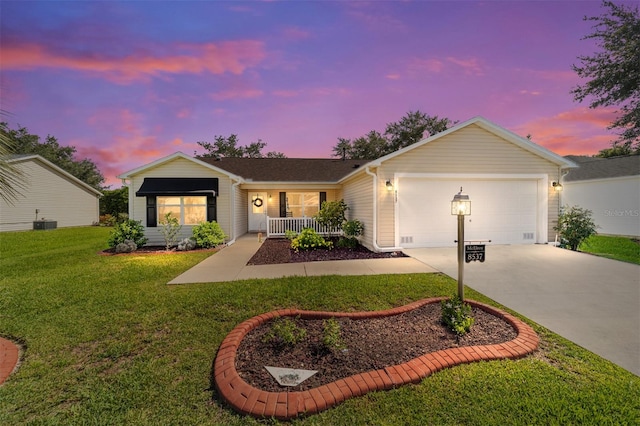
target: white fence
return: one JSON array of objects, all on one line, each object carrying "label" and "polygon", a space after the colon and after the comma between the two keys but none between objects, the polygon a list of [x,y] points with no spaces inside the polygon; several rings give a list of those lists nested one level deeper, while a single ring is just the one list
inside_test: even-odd
[{"label": "white fence", "polygon": [[299,233],[305,228],[311,228],[321,235],[341,235],[342,231],[337,229],[321,225],[312,217],[287,217],[283,218],[277,217],[267,217],[267,238],[272,237],[284,237],[287,230]]}]

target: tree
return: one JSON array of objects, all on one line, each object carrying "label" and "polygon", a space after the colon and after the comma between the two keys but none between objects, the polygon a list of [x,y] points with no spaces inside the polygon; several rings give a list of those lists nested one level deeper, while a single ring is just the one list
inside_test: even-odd
[{"label": "tree", "polygon": [[95,164],[90,159],[75,160],[76,148],[73,146],[61,146],[55,137],[48,135],[45,141],[41,142],[39,135],[30,134],[27,128],[21,127],[17,130],[10,129],[5,121],[0,124],[0,131],[8,137],[14,143],[14,153],[19,154],[35,154],[41,156],[97,190],[101,190],[105,179]]},{"label": "tree", "polygon": [[202,140],[196,143],[207,151],[203,154],[194,153],[196,157],[205,158],[217,157],[221,158],[228,157],[236,158],[240,157],[249,158],[287,158],[283,153],[274,151],[263,154],[262,151],[267,144],[259,140],[246,146],[238,146],[238,138],[236,134],[232,134],[228,137],[220,136],[214,136],[214,144]]},{"label": "tree", "polygon": [[0,126],[0,196],[7,204],[13,204],[21,194],[21,191],[25,189],[25,177],[21,170],[10,161],[11,155],[15,153],[15,143],[4,126]]},{"label": "tree", "polygon": [[100,199],[100,215],[111,214],[117,221],[121,216],[123,214],[128,213],[128,186],[124,186],[114,190],[106,189],[102,191],[103,195]]},{"label": "tree", "polygon": [[584,17],[585,21],[595,21],[593,32],[582,39],[595,39],[600,51],[591,56],[578,56],[581,66],[573,65],[572,67],[579,77],[589,79],[584,85],[580,85],[571,90],[575,101],[582,102],[589,96],[591,109],[603,106],[615,106],[619,108],[616,119],[609,125],[608,129],[620,129],[618,140],[613,142],[614,149],[621,145],[629,152],[640,154],[640,16],[637,7],[633,8],[615,4],[610,1],[603,1],[603,6],[609,9],[604,15],[596,17]]},{"label": "tree", "polygon": [[429,136],[439,133],[450,127],[454,123],[446,117],[441,119],[436,116],[429,116],[419,111],[407,113],[399,122],[388,124],[385,133],[390,143],[392,152],[413,144],[424,138],[426,133]]},{"label": "tree", "polygon": [[366,135],[353,140],[339,138],[339,142],[333,147],[333,156],[354,159],[375,159],[416,143],[425,137],[436,134],[445,130],[455,123],[447,118],[441,118],[427,115],[419,111],[410,112],[399,121],[387,124],[384,136],[373,129]]}]

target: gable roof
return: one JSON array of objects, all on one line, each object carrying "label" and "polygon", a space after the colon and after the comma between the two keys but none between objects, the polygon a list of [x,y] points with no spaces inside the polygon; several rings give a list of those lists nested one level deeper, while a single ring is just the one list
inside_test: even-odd
[{"label": "gable roof", "polygon": [[640,175],[640,155],[605,158],[570,155],[566,157],[581,167],[572,170],[562,179],[566,182],[619,177]]},{"label": "gable roof", "polygon": [[299,158],[228,158],[200,158],[200,160],[236,175],[241,176],[247,181],[262,182],[336,182],[368,162],[368,160],[317,159]]},{"label": "gable roof", "polygon": [[14,154],[9,157],[7,161],[9,163],[14,163],[18,164],[30,161],[37,162],[50,171],[61,176],[73,184],[90,193],[97,196],[102,196],[103,194],[93,187],[69,173],[63,169],[41,156],[36,154]]},{"label": "gable roof", "polygon": [[235,180],[242,181],[242,177],[231,173],[218,167],[212,165],[193,157],[187,155],[181,152],[176,152],[174,153],[149,163],[116,176],[118,179],[127,179],[139,173],[172,161],[176,159],[184,159],[226,175]]},{"label": "gable roof", "polygon": [[551,162],[556,164],[562,168],[574,168],[578,166],[571,161],[537,144],[526,138],[521,137],[512,132],[478,116],[450,128],[399,150],[377,159],[371,162],[369,166],[378,166],[388,160],[396,157],[414,149],[418,148],[471,125],[476,125],[489,132]]}]

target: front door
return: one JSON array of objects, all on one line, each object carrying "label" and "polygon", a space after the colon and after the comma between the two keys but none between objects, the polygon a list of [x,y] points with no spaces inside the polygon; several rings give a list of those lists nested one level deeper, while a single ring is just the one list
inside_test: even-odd
[{"label": "front door", "polygon": [[251,192],[248,196],[249,205],[248,206],[249,232],[266,232],[267,222],[267,193],[261,193]]}]

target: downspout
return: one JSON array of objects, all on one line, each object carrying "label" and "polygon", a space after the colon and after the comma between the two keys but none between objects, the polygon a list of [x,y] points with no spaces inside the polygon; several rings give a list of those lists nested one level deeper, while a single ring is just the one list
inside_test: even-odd
[{"label": "downspout", "polygon": [[132,192],[131,181],[127,182],[128,178],[121,178],[122,185],[127,187],[128,189],[128,214],[130,219],[131,219],[135,217],[134,213],[135,204],[133,198]]},{"label": "downspout", "polygon": [[235,243],[237,238],[236,219],[235,213],[236,208],[235,204],[236,200],[236,189],[243,181],[239,180],[231,185],[231,202],[230,211],[231,227],[233,239],[227,242],[227,245],[231,245]]},{"label": "downspout", "polygon": [[364,172],[373,177],[373,236],[372,243],[375,251],[379,252],[392,251],[397,251],[402,250],[402,247],[382,247],[378,246],[377,241],[377,218],[378,214],[377,207],[377,198],[378,194],[377,189],[377,185],[378,175],[370,171],[370,167],[366,167]]}]

